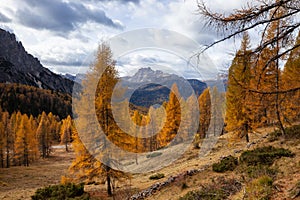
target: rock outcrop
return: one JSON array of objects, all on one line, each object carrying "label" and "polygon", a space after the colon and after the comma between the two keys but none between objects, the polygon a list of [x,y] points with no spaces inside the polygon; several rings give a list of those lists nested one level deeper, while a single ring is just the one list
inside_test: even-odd
[{"label": "rock outcrop", "polygon": [[0,82],[5,83],[18,83],[37,87],[45,89],[48,89],[71,94],[74,82],[59,75],[54,73],[48,69],[42,66],[39,60],[26,52],[21,42],[17,41],[15,35],[4,30],[0,28]]}]

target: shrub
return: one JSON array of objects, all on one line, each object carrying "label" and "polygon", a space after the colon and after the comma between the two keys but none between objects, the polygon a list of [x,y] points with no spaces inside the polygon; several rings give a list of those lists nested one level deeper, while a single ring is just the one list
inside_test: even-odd
[{"label": "shrub", "polygon": [[300,125],[294,125],[296,126],[292,126],[285,129],[286,131],[286,135],[284,136],[288,139],[300,139]]},{"label": "shrub", "polygon": [[300,197],[300,181],[298,182],[297,182],[295,186],[291,189],[290,193],[290,197],[293,199],[298,198],[296,197]]},{"label": "shrub", "polygon": [[236,167],[238,164],[238,159],[230,155],[230,156],[223,158],[220,162],[216,163],[215,163],[212,165],[213,171],[218,172],[233,171]]},{"label": "shrub", "polygon": [[273,179],[268,176],[262,176],[256,179],[255,179],[246,186],[246,190],[248,199],[257,199],[266,200],[271,198],[273,183]]},{"label": "shrub", "polygon": [[157,180],[165,177],[165,175],[161,173],[156,173],[158,174],[155,174],[149,177],[150,180]]},{"label": "shrub", "polygon": [[68,200],[74,199],[82,200],[86,200],[90,199],[88,194],[84,192],[84,186],[83,184],[79,184],[77,185],[73,183],[68,183],[64,185],[63,184],[50,186],[43,188],[38,189],[32,197],[32,200],[61,200],[70,199]]},{"label": "shrub", "polygon": [[227,198],[227,196],[225,192],[223,190],[219,189],[217,190],[209,190],[191,191],[187,193],[187,194],[182,197],[179,198],[179,200],[195,200],[199,199],[204,200],[222,200]]},{"label": "shrub", "polygon": [[183,190],[188,188],[188,186],[186,182],[185,182],[183,183],[182,184],[181,189]]},{"label": "shrub", "polygon": [[282,133],[278,130],[275,131],[270,134],[269,141],[272,141],[270,142],[277,140],[281,137],[284,137],[286,139],[300,139],[300,125],[297,125],[293,126],[285,128],[286,135],[282,135]]},{"label": "shrub", "polygon": [[262,165],[258,165],[254,166],[246,166],[245,172],[247,173],[250,178],[256,178],[266,175],[270,177],[271,177],[275,178],[277,173],[278,173],[278,170],[268,167],[270,166]]},{"label": "shrub", "polygon": [[234,179],[229,179],[227,180],[221,177],[222,178],[219,178],[215,181],[213,182],[218,182],[218,184],[213,183],[204,187],[203,187],[199,190],[195,191],[191,191],[182,197],[179,198],[179,200],[194,200],[198,199],[205,200],[221,200],[226,199],[231,195],[232,195],[239,191],[242,187],[241,183],[237,181]]},{"label": "shrub", "polygon": [[283,148],[277,148],[270,146],[266,147],[257,148],[253,150],[249,151],[245,151],[241,154],[240,158],[240,162],[245,164],[249,166],[249,165],[253,166],[260,165],[268,165],[268,166],[272,165],[276,158],[277,159],[283,157],[293,157],[294,155],[291,151]]}]

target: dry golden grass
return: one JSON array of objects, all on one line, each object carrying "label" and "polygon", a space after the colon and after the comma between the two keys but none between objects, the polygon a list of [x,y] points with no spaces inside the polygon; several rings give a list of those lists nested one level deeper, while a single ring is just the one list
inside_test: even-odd
[{"label": "dry golden grass", "polygon": [[[114,199],[124,199],[130,195],[147,188],[156,183],[165,181],[171,176],[175,176],[188,170],[205,168],[205,170],[192,176],[188,176],[177,180],[158,191],[154,195],[146,198],[150,200],[154,199],[158,200],[177,199],[181,196],[185,195],[188,191],[196,190],[203,186],[210,184],[219,177],[232,178],[240,180],[241,176],[236,172],[217,173],[212,171],[211,166],[215,162],[219,161],[221,157],[232,155],[238,157],[242,150],[248,149],[247,144],[244,140],[232,142],[230,133],[219,138],[217,143],[212,150],[207,156],[199,157],[199,150],[191,148],[179,159],[170,165],[158,171],[133,175],[131,179],[117,185],[117,193]],[[71,163],[75,153],[67,153],[62,149],[56,149],[52,157],[44,160],[42,159],[28,167],[14,167],[7,169],[0,169],[0,199],[29,199],[34,193],[37,188],[59,183],[62,176],[67,174],[67,170]],[[251,149],[262,146],[272,145],[276,147],[281,147],[288,148],[297,155],[293,158],[282,158],[276,161],[273,166],[279,169],[280,173],[278,173],[276,180],[273,185],[277,186],[271,199],[289,199],[289,195],[290,191],[300,179],[300,144],[299,140],[291,140],[287,141],[281,140],[270,142],[266,136],[268,132],[272,132],[274,128],[259,129],[259,133],[251,134],[250,139],[254,144],[249,148]],[[91,185],[85,186],[85,190],[90,193],[93,199],[109,199],[106,194],[105,185],[101,184],[99,185]],[[156,173],[162,173],[166,176],[159,180],[150,180],[149,177]],[[242,199],[244,195],[243,188],[240,192],[229,199]]]},{"label": "dry golden grass", "polygon": [[[279,147],[288,148],[297,155],[292,158],[283,157],[275,162],[272,167],[277,168],[279,172],[274,183],[275,187],[272,197],[273,200],[282,199],[290,199],[290,191],[300,179],[300,140],[289,140],[287,141],[282,139],[278,141],[269,142],[267,135],[275,129],[273,128],[264,128],[259,130],[259,133],[250,134],[250,141],[255,143],[250,147],[248,148],[245,141],[236,141],[232,143],[230,138],[232,138],[231,133],[220,137],[217,144],[207,157],[199,158],[194,158],[189,161],[189,155],[193,150],[190,151],[183,157],[174,164],[174,166],[170,166],[160,171],[160,172],[165,172],[170,175],[175,175],[179,171],[185,171],[191,168],[198,169],[203,167],[212,165],[212,163],[217,162],[223,156],[232,155],[236,157],[240,155],[240,150],[253,149],[253,148],[271,145],[275,147]],[[150,200],[154,199],[159,200],[177,199],[190,191],[197,190],[201,187],[210,184],[218,184],[213,182],[219,177],[232,178],[243,181],[241,175],[237,171],[222,173],[217,173],[212,171],[211,167],[208,167],[207,169],[193,176],[190,176],[184,179],[171,184],[165,188],[156,193],[153,196],[146,198]],[[229,197],[231,199],[243,199],[245,194],[244,187],[242,190],[233,196]],[[167,174],[165,178],[169,178]],[[182,187],[184,185],[188,187]]]},{"label": "dry golden grass", "polygon": [[46,159],[41,159],[34,163],[28,167],[20,166],[8,168],[0,169],[0,199],[7,200],[27,199],[31,199],[31,195],[33,195],[37,188],[60,183],[61,177],[62,176],[67,174],[67,170],[70,164],[75,156],[73,152],[67,153],[62,149],[55,149],[51,157]]}]

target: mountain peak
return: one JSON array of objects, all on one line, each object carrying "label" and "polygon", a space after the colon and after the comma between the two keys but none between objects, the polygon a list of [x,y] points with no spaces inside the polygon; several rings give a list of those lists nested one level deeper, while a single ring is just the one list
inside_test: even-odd
[{"label": "mountain peak", "polygon": [[73,82],[58,75],[54,73],[48,69],[43,67],[38,59],[33,56],[27,52],[20,41],[17,41],[15,34],[9,32],[2,29],[0,29],[0,75],[0,82],[7,83],[16,83],[33,86],[45,89],[49,89],[71,94],[73,86]]},{"label": "mountain peak", "polygon": [[128,77],[127,81],[131,82],[140,83],[145,83],[156,82],[162,78],[172,78],[174,76],[178,77],[176,75],[172,74],[165,73],[160,70],[153,70],[152,68],[148,67],[144,68],[140,68],[133,76],[129,77]]}]

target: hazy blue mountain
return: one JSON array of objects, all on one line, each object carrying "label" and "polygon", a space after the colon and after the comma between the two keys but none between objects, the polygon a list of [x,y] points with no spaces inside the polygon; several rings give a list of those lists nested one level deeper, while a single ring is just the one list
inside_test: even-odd
[{"label": "hazy blue mountain", "polygon": [[168,100],[171,88],[175,82],[179,90],[181,96],[186,99],[193,94],[194,94],[198,97],[203,91],[207,86],[206,83],[200,81],[195,79],[185,79],[174,74],[165,73],[159,70],[153,70],[150,68],[141,68],[132,76],[122,77],[119,83],[122,87],[126,87],[127,89],[124,96],[132,103],[138,106],[150,107],[151,105],[160,104]]}]

